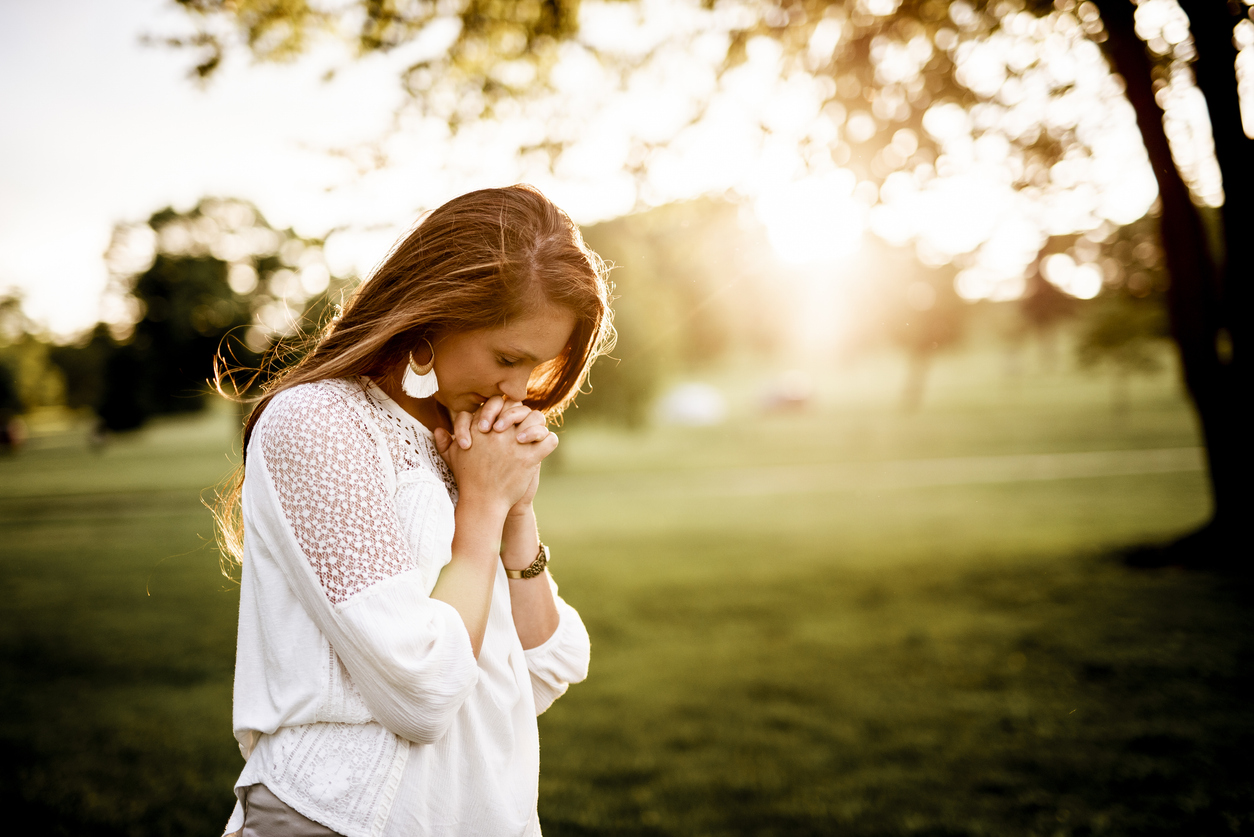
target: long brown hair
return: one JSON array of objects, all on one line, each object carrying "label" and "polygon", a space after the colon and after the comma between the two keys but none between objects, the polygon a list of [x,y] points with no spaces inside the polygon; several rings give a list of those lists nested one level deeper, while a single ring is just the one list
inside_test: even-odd
[{"label": "long brown hair", "polygon": [[[307,354],[266,382],[244,425],[243,452],[264,409],[279,392],[304,383],[363,375],[377,378],[391,373],[406,361],[411,350],[442,335],[498,327],[545,306],[559,306],[573,312],[577,323],[562,354],[533,371],[525,403],[555,418],[574,399],[594,359],[611,348],[614,338],[606,264],[586,246],[575,223],[531,185],[517,185],[467,193],[437,208],[406,236],[358,289],[341,312],[324,327]],[[241,463],[216,499],[217,540],[227,568],[242,558],[243,535],[240,505],[245,463]],[[215,380],[219,393],[230,376],[223,363]]]}]

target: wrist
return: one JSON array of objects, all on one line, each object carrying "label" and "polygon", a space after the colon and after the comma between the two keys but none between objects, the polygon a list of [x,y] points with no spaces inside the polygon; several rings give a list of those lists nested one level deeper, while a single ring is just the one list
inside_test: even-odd
[{"label": "wrist", "polygon": [[491,531],[500,532],[509,516],[510,508],[505,501],[497,500],[481,495],[469,495],[463,494],[459,497],[454,516],[459,520],[474,520]]},{"label": "wrist", "polygon": [[507,577],[511,579],[521,579],[525,580],[535,578],[542,575],[546,570],[549,560],[549,551],[546,545],[540,542],[537,551],[531,561],[525,567],[513,568],[505,566]]},{"label": "wrist", "polygon": [[511,533],[507,531],[502,541],[502,546],[500,555],[502,563],[508,571],[517,571],[525,569],[534,562],[542,545],[537,532],[533,525],[528,535],[516,535],[511,538]]},{"label": "wrist", "polygon": [[502,528],[501,549],[500,553],[502,562],[507,570],[520,570],[529,566],[536,556],[540,541],[536,519],[530,503],[521,509],[514,507],[506,517]]}]

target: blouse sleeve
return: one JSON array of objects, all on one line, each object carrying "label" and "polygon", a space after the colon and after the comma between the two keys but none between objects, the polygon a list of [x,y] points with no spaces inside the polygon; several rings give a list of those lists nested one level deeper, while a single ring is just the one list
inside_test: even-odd
[{"label": "blouse sleeve", "polygon": [[560,621],[555,633],[542,644],[525,652],[526,661],[530,674],[537,716],[547,710],[557,698],[564,694],[571,683],[581,682],[587,677],[590,655],[590,639],[577,611],[558,596],[557,585],[550,575],[549,580],[558,609]]},{"label": "blouse sleeve", "polygon": [[[246,478],[245,508],[310,616],[330,641],[374,717],[394,734],[424,744],[440,738],[477,681],[477,666],[464,623],[454,607],[429,597],[397,517],[379,438],[347,394],[315,385],[290,389],[270,404],[252,442]],[[267,479],[249,481],[259,452]]]},{"label": "blouse sleeve", "polygon": [[414,564],[404,540],[374,436],[357,409],[340,394],[326,387],[300,387],[284,393],[268,408],[259,441],[272,484],[298,544],[332,604],[339,604],[375,583],[413,568]]}]

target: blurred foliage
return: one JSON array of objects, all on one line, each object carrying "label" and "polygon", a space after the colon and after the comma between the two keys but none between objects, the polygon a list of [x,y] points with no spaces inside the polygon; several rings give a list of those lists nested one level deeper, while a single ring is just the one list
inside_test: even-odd
[{"label": "blurred foliage", "polygon": [[[659,46],[631,56],[608,51],[580,39],[578,0],[457,0],[448,4],[415,0],[353,0],[333,6],[312,5],[306,0],[176,0],[197,26],[196,36],[165,39],[168,44],[204,52],[195,72],[202,78],[211,76],[234,46],[261,60],[289,60],[305,52],[318,32],[352,42],[361,55],[402,47],[424,37],[438,42],[446,31],[454,34],[444,52],[417,62],[402,70],[402,84],[422,110],[456,126],[469,120],[490,119],[504,102],[544,92],[563,42],[576,43],[625,76],[666,51]],[[745,62],[748,42],[761,35],[778,41],[785,50],[784,76],[801,71],[831,80],[825,106],[868,115],[876,129],[865,139],[836,143],[832,150],[862,178],[882,179],[890,172],[933,162],[938,154],[922,124],[922,114],[931,103],[947,99],[969,106],[983,99],[961,80],[952,56],[958,46],[998,30],[1004,16],[1022,9],[1041,16],[1055,12],[1049,0],[965,0],[955,3],[939,0],[869,3],[864,0],[798,0],[749,4],[710,1],[700,4],[710,15],[700,24],[672,18],[673,37],[689,48],[704,33],[716,33],[724,46],[715,68],[720,74]],[[1084,147],[1072,128],[1062,125],[1016,138],[1029,162],[1028,176],[1075,146]],[[929,46],[921,72],[900,79],[878,68],[885,53],[926,42]],[[1104,37],[1100,18],[1083,10],[1076,24],[1097,41]],[[892,140],[901,127],[914,131],[917,150],[904,155]],[[539,144],[557,153],[569,138],[552,135]],[[840,34],[825,51],[815,46],[827,42],[833,22]],[[1065,95],[1065,84],[1050,92]],[[662,138],[642,145],[665,145]]]},{"label": "blurred foliage", "polygon": [[464,0],[454,3],[419,0],[355,0],[331,6],[300,0],[176,0],[196,24],[196,32],[190,36],[159,39],[169,45],[199,52],[193,75],[201,79],[211,78],[233,46],[242,47],[258,61],[288,61],[306,51],[316,35],[332,35],[352,43],[359,55],[390,51],[427,34],[441,40],[440,27],[455,33],[445,53],[410,64],[401,75],[404,88],[417,99],[426,99],[450,125],[492,114],[495,106],[532,91],[557,61],[559,43],[577,33],[579,0]]},{"label": "blurred foliage", "polygon": [[902,407],[909,413],[921,408],[927,379],[935,354],[958,343],[963,335],[969,309],[956,295],[951,282],[919,282],[907,287],[905,316],[899,316],[891,332],[895,341],[905,349],[908,365],[901,400]]},{"label": "blurred foliage", "polygon": [[23,312],[19,294],[0,295],[0,413],[17,414],[33,409],[61,404],[63,399],[64,384],[51,360],[51,346],[39,336],[36,326]]},{"label": "blurred foliage", "polygon": [[[804,140],[803,157],[850,169],[859,182],[884,186],[893,175],[926,179],[947,169],[944,143],[924,119],[934,104],[957,105],[968,114],[974,142],[985,136],[1009,144],[1007,161],[1017,190],[1038,193],[1069,188],[1060,161],[1073,168],[1092,161],[1091,137],[1074,118],[1063,118],[1075,86],[1049,72],[1037,55],[996,58],[1004,83],[993,90],[959,65],[973,48],[999,39],[1006,49],[1031,51],[1019,12],[1050,19],[1045,29],[1059,48],[1077,38],[1104,44],[1108,35],[1093,3],[1037,0],[906,0],[881,4],[857,0],[800,0],[754,4],[705,2],[688,17],[672,19],[647,51],[590,41],[579,30],[579,2],[470,0],[448,3],[360,0],[329,8],[299,0],[179,0],[221,55],[234,44],[261,60],[287,60],[306,50],[317,31],[353,41],[360,53],[387,51],[447,31],[448,48],[403,70],[402,80],[415,106],[455,127],[468,121],[494,119],[504,102],[545,95],[559,45],[591,55],[623,86],[674,50],[706,54],[717,77],[745,63],[753,38],[769,38],[781,46],[780,76],[808,76],[820,82],[823,117],[840,129]],[[620,366],[604,361],[594,373],[604,393],[580,400],[585,412],[603,409],[623,417],[640,416],[649,384],[670,366],[689,368],[704,355],[717,356],[729,319],[717,305],[682,330],[682,340],[655,336],[675,329],[667,317],[686,315],[684,292],[702,293],[702,283],[686,278],[676,290],[659,281],[648,286],[620,271]],[[877,320],[913,361],[905,401],[916,404],[930,352],[956,343],[962,332],[962,309],[949,286],[955,271],[904,265],[885,274],[887,286],[876,291]],[[1156,282],[1134,254],[1142,244],[1118,242],[1147,235],[1153,222],[1142,219],[1134,236],[1117,236],[1094,257],[1088,251],[1093,243],[1074,235],[1049,239],[1041,254],[1075,250],[1077,263],[1100,261],[1110,284],[1124,273],[1129,295],[1138,296],[1137,283]],[[1074,299],[1031,267],[1021,308],[1027,326],[1041,336],[1081,310]],[[1103,355],[1114,331],[1122,329],[1133,343],[1148,328],[1137,307],[1103,305],[1099,337],[1086,338],[1085,363]],[[544,150],[555,166],[588,114],[568,114],[550,100],[546,135],[530,148]],[[647,231],[658,243],[648,251],[676,267],[653,272],[660,277],[697,275],[683,265],[684,249],[666,238],[693,234],[688,228],[668,224],[666,231]],[[629,167],[644,180],[651,151],[672,141],[674,136],[630,136]],[[1025,90],[1044,92],[1047,106],[1035,121],[1010,112]],[[643,221],[632,221],[638,230],[600,225],[638,251]],[[629,2],[642,25],[658,10]],[[675,129],[700,121],[707,102],[693,104],[692,118]],[[649,360],[632,358],[632,344],[649,345]],[[650,302],[642,307],[630,300],[638,285]],[[975,254],[961,254],[955,266],[970,266]],[[1125,312],[1133,319],[1118,326],[1112,321]],[[633,218],[662,218],[650,210]],[[1126,356],[1127,340],[1112,355]]]},{"label": "blurred foliage", "polygon": [[[1051,37],[1105,39],[1102,23],[1091,3],[1039,0],[909,0],[879,3],[862,0],[779,0],[754,4],[713,0],[697,4],[619,3],[640,31],[620,44],[588,37],[580,29],[579,0],[452,0],[355,0],[331,6],[300,0],[177,0],[197,28],[195,37],[169,39],[171,44],[205,50],[196,74],[207,78],[233,49],[261,60],[289,60],[307,51],[318,33],[352,43],[360,55],[421,43],[444,46],[399,71],[410,101],[402,105],[457,128],[463,124],[522,113],[522,102],[539,104],[529,111],[541,122],[541,135],[527,139],[517,150],[546,160],[556,169],[566,150],[579,144],[598,104],[554,92],[550,79],[560,56],[595,62],[609,75],[604,103],[616,101],[609,93],[634,87],[637,80],[676,71],[668,62],[678,53],[701,56],[707,66],[689,69],[719,79],[747,62],[750,42],[768,38],[781,46],[780,77],[814,79],[821,96],[821,125],[801,140],[800,154],[821,172],[833,164],[851,170],[859,182],[882,187],[893,174],[921,179],[948,172],[943,140],[925,126],[925,115],[935,103],[957,106],[972,117],[972,138],[1009,142],[1008,161],[1017,190],[1049,191],[1052,165],[1064,159],[1080,166],[1091,157],[1090,140],[1074,122],[1045,116],[1005,118],[1008,103],[960,70],[960,57],[995,36],[1011,39],[1001,51],[1032,49],[1019,43],[1018,11],[1050,18]],[[666,129],[622,125],[630,150],[625,163],[647,193],[648,161],[687,128],[701,122],[719,88],[687,83],[668,106],[686,115]],[[1044,92],[1049,105],[1068,112],[1073,83],[1052,77],[1034,57],[1001,61],[1008,89]],[[385,166],[388,157],[381,140],[361,159]]]},{"label": "blurred foliage", "polygon": [[787,319],[778,293],[772,293],[771,281],[778,266],[766,256],[770,251],[759,223],[737,205],[717,198],[664,206],[583,229],[588,244],[613,266],[615,325],[620,335],[613,356],[599,361],[592,371],[589,390],[579,398],[570,419],[598,418],[635,427],[642,423],[658,387],[669,376],[700,371],[727,357],[770,355],[779,345]]},{"label": "blurred foliage", "polygon": [[60,372],[65,382],[64,405],[70,408],[95,408],[104,403],[106,390],[105,375],[106,366],[117,345],[111,336],[106,325],[98,323],[89,333],[86,339],[70,345],[54,346],[50,349],[50,359]]},{"label": "blurred foliage", "polygon": [[[1016,302],[1026,333],[1005,336],[1014,344],[1030,333],[1040,340],[1052,366],[1060,326],[1074,322],[1076,358],[1083,368],[1111,368],[1118,375],[1156,372],[1161,369],[1163,351],[1170,335],[1165,295],[1168,285],[1156,215],[1152,214],[1122,227],[1106,224],[1086,233],[1051,237],[1029,270],[1024,295]],[[1080,300],[1066,293],[1045,276],[1044,260],[1058,254],[1067,256],[1076,266],[1090,266],[1099,271],[1103,282],[1094,300]]]},{"label": "blurred foliage", "polygon": [[14,425],[15,418],[26,410],[26,400],[23,396],[17,370],[23,367],[12,344],[26,337],[23,328],[25,320],[20,307],[20,300],[14,296],[0,297],[0,368],[0,452],[10,452],[18,443]]},{"label": "blurred foliage", "polygon": [[[184,10],[202,20],[211,15],[233,15],[234,21],[231,34],[241,39],[254,56],[261,60],[279,61],[291,59],[305,51],[311,30],[326,29],[329,22],[327,15],[312,8],[306,0],[175,0]],[[159,40],[169,46],[194,49],[201,54],[193,70],[194,76],[203,80],[211,77],[224,59],[226,32],[200,26],[195,34],[185,37],[168,37]]]},{"label": "blurred foliage", "polygon": [[99,415],[103,429],[122,431],[141,427],[150,416],[201,410],[205,405],[219,352],[228,365],[253,370],[277,341],[297,336],[325,311],[329,294],[341,290],[345,283],[332,277],[323,257],[321,240],[301,238],[291,230],[274,230],[249,203],[231,199],[205,198],[187,213],[165,208],[142,223],[117,225],[106,259],[112,278],[106,301],[110,321],[97,326],[75,345],[51,348],[50,357],[65,381],[65,404],[90,407]]},{"label": "blurred foliage", "polygon": [[16,341],[33,330],[33,324],[26,315],[21,304],[22,296],[14,291],[0,295],[0,346],[8,345]]},{"label": "blurred foliage", "polygon": [[1161,294],[1139,298],[1117,291],[1101,296],[1087,313],[1077,349],[1081,366],[1092,367],[1107,364],[1124,374],[1158,372],[1162,367],[1162,347],[1170,340],[1167,313]]},{"label": "blurred foliage", "polygon": [[[1021,12],[1046,18],[1056,46],[1076,37],[1105,42],[1104,25],[1092,3],[1036,0],[950,2],[939,0],[869,3],[864,0],[801,0],[755,4],[705,3],[689,17],[672,19],[650,49],[642,52],[588,40],[578,29],[579,3],[476,0],[448,3],[359,0],[328,9],[299,0],[182,0],[204,32],[215,31],[261,60],[290,58],[307,48],[316,30],[354,41],[361,53],[390,50],[441,31],[456,32],[445,51],[405,69],[402,79],[416,106],[455,127],[469,120],[491,120],[503,101],[544,95],[559,41],[593,56],[625,88],[635,74],[675,50],[708,54],[717,77],[746,62],[751,40],[765,37],[781,45],[780,76],[812,76],[822,92],[822,117],[837,127],[826,140],[816,134],[803,141],[802,156],[850,169],[860,183],[883,185],[894,175],[926,179],[947,169],[944,142],[924,122],[933,104],[958,105],[969,115],[973,141],[985,136],[1009,144],[1006,164],[1014,174],[1014,188],[1038,193],[1067,186],[1065,172],[1052,168],[1062,160],[1072,167],[1091,161],[1090,137],[1075,120],[1044,115],[1068,110],[1073,85],[1050,74],[1038,56],[996,59],[1006,83],[993,91],[960,66],[964,55],[998,37],[1007,49],[1028,50]],[[960,305],[946,286],[955,272],[942,270],[886,287],[877,305],[893,339],[924,369],[927,352],[954,343],[962,331]],[[1070,296],[1031,274],[1022,310],[1028,324],[1038,332],[1077,312]],[[536,145],[556,164],[588,114],[563,119],[560,101],[545,120],[548,133]],[[674,136],[631,136],[630,167],[644,179],[650,154]],[[1010,114],[1018,89],[1045,93],[1047,107],[1035,121]],[[623,300],[620,327],[627,342],[652,340],[629,301]],[[608,362],[595,373],[607,380],[633,379],[631,369],[610,370]],[[719,340],[716,324],[711,332],[686,331],[692,341]],[[634,4],[639,24],[661,12]],[[669,352],[683,365],[694,356],[688,346]],[[701,120],[706,103],[693,105],[692,119],[675,130]],[[650,305],[650,317],[665,331],[665,315]],[[701,320],[714,324],[723,320],[717,312]],[[968,254],[957,259],[961,268],[974,261]],[[682,249],[663,243],[658,252]],[[230,45],[219,38],[219,53]],[[936,265],[937,253],[924,260]]]},{"label": "blurred foliage", "polygon": [[6,368],[14,384],[18,400],[23,407],[23,411],[62,404],[65,385],[53,365],[50,345],[34,335],[26,334],[19,341],[0,348],[0,364]]},{"label": "blurred foliage", "polygon": [[1166,300],[1168,283],[1157,226],[1152,218],[1144,218],[1132,224],[1116,229],[1107,241],[1102,242],[1100,262],[1105,276],[1102,292],[1086,309],[1082,318],[1077,347],[1078,359],[1083,367],[1110,366],[1119,375],[1157,372],[1162,366],[1162,350],[1171,337]]},{"label": "blurred foliage", "polygon": [[1019,312],[1026,325],[1038,334],[1049,330],[1075,315],[1081,303],[1044,278],[1040,273],[1039,268],[1034,268],[1026,278],[1024,294],[1018,301]]},{"label": "blurred foliage", "polygon": [[[894,174],[943,173],[944,146],[923,119],[934,104],[959,105],[971,119],[972,137],[1009,142],[1007,164],[1014,173],[1014,189],[1035,193],[1068,187],[1067,174],[1054,166],[1064,161],[1072,168],[1092,161],[1092,140],[1075,119],[1060,115],[1073,107],[1074,84],[1050,74],[1029,43],[1021,13],[1049,19],[1044,30],[1054,47],[1063,48],[1080,38],[1104,45],[1109,37],[1095,4],[1070,0],[892,0],[784,0],[751,4],[705,1],[688,16],[666,16],[642,3],[631,4],[641,25],[655,12],[665,32],[646,50],[589,41],[578,29],[580,4],[571,0],[411,2],[404,0],[357,0],[329,8],[300,0],[179,0],[222,56],[230,40],[261,60],[291,58],[306,50],[316,30],[352,40],[361,53],[390,50],[447,31],[448,48],[403,70],[403,82],[418,108],[455,126],[469,120],[490,119],[505,101],[544,94],[560,43],[593,56],[626,87],[633,73],[677,50],[707,55],[717,76],[745,63],[753,39],[769,38],[781,46],[780,76],[809,76],[821,82],[823,115],[836,127],[825,140],[815,135],[804,140],[803,156],[849,168],[861,182],[883,185]],[[1038,330],[1074,312],[1066,297],[1031,275],[1023,315]],[[536,144],[556,163],[588,115],[565,114],[573,118],[545,118],[548,134]],[[993,76],[1004,81],[993,87],[959,65],[975,48],[998,40]],[[1195,53],[1195,44],[1182,42],[1174,49],[1152,42],[1152,68],[1162,85],[1172,62]],[[665,146],[674,136],[631,136],[630,167],[644,177],[651,149]],[[1012,109],[1028,90],[1046,93],[1046,108],[1033,120]],[[702,119],[702,105],[697,102],[691,121],[677,125],[679,131]],[[855,116],[864,129],[850,130]]]},{"label": "blurred foliage", "polygon": [[20,395],[16,378],[7,364],[0,363],[0,417],[6,420],[13,415],[23,412],[25,408],[25,404]]}]

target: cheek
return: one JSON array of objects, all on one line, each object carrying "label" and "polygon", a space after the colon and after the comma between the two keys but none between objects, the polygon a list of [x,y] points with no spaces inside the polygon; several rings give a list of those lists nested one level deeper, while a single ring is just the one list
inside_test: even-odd
[{"label": "cheek", "polygon": [[442,390],[447,389],[448,394],[455,398],[470,392],[479,391],[494,384],[494,363],[477,358],[462,357],[451,358],[442,370],[437,370]]}]

